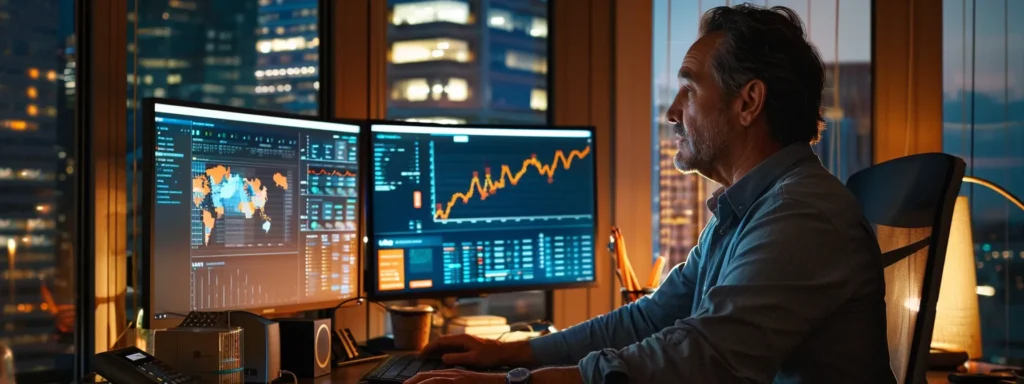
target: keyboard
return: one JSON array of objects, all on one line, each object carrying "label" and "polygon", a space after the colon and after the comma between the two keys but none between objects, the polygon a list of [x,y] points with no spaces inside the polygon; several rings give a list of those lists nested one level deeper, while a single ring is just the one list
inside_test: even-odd
[{"label": "keyboard", "polygon": [[371,383],[401,383],[411,378],[420,372],[443,369],[454,368],[445,364],[439,358],[432,358],[422,359],[418,356],[413,354],[406,354],[408,355],[391,356],[377,367],[368,373],[363,377],[363,381]]}]

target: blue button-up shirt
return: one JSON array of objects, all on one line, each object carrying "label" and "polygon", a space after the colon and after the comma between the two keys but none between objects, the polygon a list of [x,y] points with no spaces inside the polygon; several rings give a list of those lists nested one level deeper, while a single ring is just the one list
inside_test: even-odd
[{"label": "blue button-up shirt", "polygon": [[729,188],[717,191],[707,203],[713,215],[685,263],[675,267],[655,294],[560,332],[530,341],[534,356],[543,365],[577,364],[586,383],[601,383],[612,376],[633,383],[866,383],[883,384],[896,383],[890,368],[886,334],[885,290],[879,246],[871,226],[866,222],[852,193],[822,166],[808,144],[793,144],[766,159]]}]

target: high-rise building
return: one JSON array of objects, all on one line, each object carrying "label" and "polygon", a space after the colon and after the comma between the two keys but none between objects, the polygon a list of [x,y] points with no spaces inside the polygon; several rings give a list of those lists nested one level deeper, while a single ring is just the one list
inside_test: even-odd
[{"label": "high-rise building", "polygon": [[[140,227],[136,224],[146,219],[135,194],[141,192],[135,172],[141,169],[137,162],[142,151],[143,136],[142,113],[135,106],[147,97],[160,97],[238,107],[255,108],[257,81],[254,75],[257,59],[256,42],[258,3],[250,0],[209,0],[201,1],[156,0],[136,2],[138,9],[129,9],[127,60],[128,109],[127,113],[128,133],[126,146],[127,162],[127,237],[128,277],[139,277],[135,255],[138,251]],[[135,309],[138,294],[143,294],[131,280],[128,284],[136,289],[128,291],[128,308]]]},{"label": "high-rise building", "polygon": [[66,275],[71,271],[58,271],[62,268],[70,268],[71,264],[60,265],[58,219],[64,217],[66,207],[61,205],[69,195],[59,187],[61,178],[67,174],[61,154],[62,137],[71,135],[59,126],[64,87],[62,74],[65,69],[64,40],[59,32],[60,8],[57,0],[34,0],[30,3],[14,2],[0,2],[0,95],[0,247],[4,247],[3,282],[0,291],[3,312],[0,316],[0,340],[13,348],[16,359],[16,371],[27,372],[54,369],[54,356],[65,351],[68,347],[55,342],[60,332],[55,319],[58,311],[69,303],[59,302],[54,283],[57,273]]},{"label": "high-rise building", "polygon": [[[709,195],[707,191],[709,182],[696,174],[685,174],[675,169],[674,158],[678,148],[672,129],[663,118],[673,97],[660,97],[666,102],[656,106],[658,113],[655,123],[659,128],[655,138],[654,180],[653,191],[655,195],[653,200],[656,211],[654,226],[654,253],[659,256],[665,256],[670,267],[685,261],[690,251],[697,243],[698,236],[710,217],[704,203]],[[659,91],[664,95],[674,95],[676,88],[664,85]]]},{"label": "high-rise building", "polygon": [[310,115],[318,114],[319,64],[318,0],[259,0],[257,33],[258,39],[254,46],[258,61],[254,72],[249,73],[259,82],[255,88],[257,108],[267,110],[279,110]]},{"label": "high-rise building", "polygon": [[[252,105],[256,81],[253,75],[256,63],[255,42],[257,11],[253,1],[210,0],[201,2],[189,1],[146,1],[138,3],[138,8],[128,15],[130,22],[138,21],[137,36],[134,28],[129,28],[128,65],[129,98],[162,97],[242,107]],[[142,116],[129,109],[129,121],[135,116]],[[138,85],[133,77],[136,67],[138,72]],[[132,42],[137,39],[137,45]]]},{"label": "high-rise building", "polygon": [[388,118],[447,123],[547,123],[548,22],[547,17],[547,1],[527,0],[389,0],[388,51]]}]

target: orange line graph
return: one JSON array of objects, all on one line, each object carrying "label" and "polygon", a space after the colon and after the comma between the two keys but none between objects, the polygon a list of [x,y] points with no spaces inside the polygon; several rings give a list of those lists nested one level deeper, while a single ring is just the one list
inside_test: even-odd
[{"label": "orange line graph", "polygon": [[447,220],[454,205],[460,200],[465,204],[478,193],[481,201],[507,186],[506,182],[512,185],[516,185],[522,176],[532,167],[540,174],[547,176],[549,184],[553,182],[554,175],[560,162],[564,170],[570,170],[573,159],[582,159],[589,155],[591,148],[588,146],[581,150],[571,150],[567,156],[562,150],[556,150],[553,159],[550,164],[544,164],[537,160],[536,154],[532,154],[530,158],[523,160],[521,167],[517,172],[513,173],[511,167],[506,164],[501,165],[500,177],[496,180],[493,179],[489,167],[485,168],[484,182],[480,180],[479,173],[475,170],[467,191],[454,193],[445,206],[438,202],[433,218],[439,218],[443,220]]},{"label": "orange line graph", "polygon": [[319,171],[314,169],[308,169],[308,174],[313,175],[339,176],[340,177],[354,177],[354,174],[347,170],[343,173],[335,170],[329,171],[325,169],[320,169]]}]

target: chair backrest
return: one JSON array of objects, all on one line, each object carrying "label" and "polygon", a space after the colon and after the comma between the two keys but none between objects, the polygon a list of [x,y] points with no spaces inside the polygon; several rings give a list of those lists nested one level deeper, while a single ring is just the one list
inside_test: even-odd
[{"label": "chair backrest", "polygon": [[940,153],[928,153],[904,157],[881,163],[853,174],[846,185],[857,198],[868,221],[874,226],[883,255],[885,271],[888,342],[891,366],[899,384],[912,384],[925,383],[928,357],[943,266],[954,205],[964,174],[965,162],[957,157]]}]

